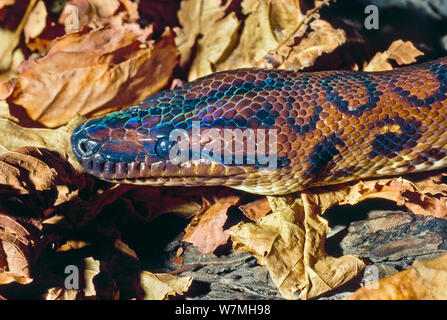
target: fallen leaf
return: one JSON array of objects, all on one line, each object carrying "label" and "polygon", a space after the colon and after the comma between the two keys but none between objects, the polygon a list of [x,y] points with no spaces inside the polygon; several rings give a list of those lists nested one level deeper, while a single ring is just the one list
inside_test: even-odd
[{"label": "fallen leaf", "polygon": [[176,253],[176,255],[173,259],[172,262],[177,266],[182,266],[183,264],[183,257],[181,256],[183,252],[184,251],[182,247],[179,247]]},{"label": "fallen leaf", "polygon": [[198,40],[197,51],[193,62],[189,70],[188,79],[191,81],[199,77],[213,73],[216,71],[216,67],[222,59],[226,57],[233,47],[236,45],[238,37],[238,30],[240,23],[233,12],[225,17],[215,22],[211,29],[207,32]]},{"label": "fallen leaf", "polygon": [[26,128],[18,125],[9,119],[4,118],[0,118],[0,133],[3,138],[0,144],[9,150],[13,150],[25,146],[33,146],[39,148],[43,148],[56,153],[66,160],[78,171],[83,172],[84,170],[74,156],[71,146],[70,138],[73,130],[85,120],[83,116],[79,116],[74,118],[66,125],[55,130],[45,129]]},{"label": "fallen leaf", "polygon": [[256,67],[282,69],[288,69],[297,71],[313,65],[318,57],[325,53],[330,53],[347,41],[345,33],[342,29],[335,29],[327,22],[319,19],[318,11],[325,5],[329,5],[329,1],[316,1],[314,7],[303,13],[299,2],[283,0],[279,1],[247,2],[244,11],[248,14],[238,47],[232,53],[217,69],[222,70],[233,65],[237,67]]},{"label": "fallen leaf", "polygon": [[[126,22],[136,22],[138,18],[130,5],[124,6],[127,11],[120,13],[116,12],[120,8],[121,2],[117,0],[73,0],[67,2],[64,7],[59,18],[59,22],[65,26],[65,32],[68,33],[76,32],[83,29],[86,25],[94,29],[106,26],[111,24],[118,26]],[[133,16],[128,15],[127,9],[132,10],[131,15]]]},{"label": "fallen leaf", "polygon": [[74,273],[68,274],[73,276],[72,279],[77,279],[80,283],[72,283],[73,285],[77,285],[80,287],[78,289],[72,288],[62,287],[57,287],[49,288],[44,295],[45,300],[65,300],[94,299],[96,298],[96,290],[95,286],[94,279],[101,271],[100,266],[100,261],[95,259],[91,257],[87,257],[82,260],[82,265],[77,267],[74,272],[78,272],[77,278]]},{"label": "fallen leaf", "polygon": [[0,271],[0,284],[6,284],[13,281],[23,284],[28,283],[32,281],[30,267],[34,257],[38,255],[38,253],[35,247],[39,241],[34,232],[30,232],[33,228],[31,223],[26,224],[26,219],[21,220],[1,213],[0,218]]},{"label": "fallen leaf", "polygon": [[352,256],[347,255],[339,258],[330,257],[324,251],[324,240],[329,229],[326,222],[320,215],[322,210],[315,201],[315,195],[304,191],[297,199],[293,196],[279,197],[267,197],[273,212],[263,217],[259,222],[251,223],[241,223],[231,228],[230,232],[233,243],[233,248],[237,251],[244,251],[248,252],[257,258],[259,264],[265,266],[269,271],[271,277],[283,297],[287,299],[296,299],[295,292],[300,291],[299,298],[308,299],[319,295],[345,283],[357,275],[364,266],[363,262]]},{"label": "fallen leaf", "polygon": [[[186,219],[199,215],[207,210],[214,195],[212,190],[208,188],[164,188],[148,186],[140,186],[133,188],[126,194],[126,198],[130,199],[132,203],[137,205],[142,209],[140,213],[141,215],[144,211],[146,215],[140,216],[148,221],[150,221],[161,215],[168,213],[174,213]],[[182,197],[177,196],[182,193]]]},{"label": "fallen leaf", "polygon": [[177,60],[177,56],[172,33],[168,31],[157,41],[143,40],[151,33],[150,29],[142,29],[136,24],[127,24],[119,28],[107,27],[100,29],[69,34],[55,41],[46,56],[35,61],[27,60],[21,67],[20,76],[13,80],[14,90],[8,98],[8,102],[22,106],[27,112],[31,119],[50,127],[55,127],[65,124],[77,114],[92,116],[103,114],[135,104],[166,85]]},{"label": "fallen leaf", "polygon": [[250,219],[255,221],[259,221],[262,217],[271,212],[271,207],[266,197],[259,199],[254,201],[240,206],[239,209]]},{"label": "fallen leaf", "polygon": [[219,246],[226,243],[229,238],[229,234],[228,230],[223,230],[223,227],[227,219],[227,212],[230,207],[239,203],[241,197],[234,195],[228,195],[219,198],[216,203],[211,204],[207,211],[202,214],[195,216],[188,226],[185,230],[185,235],[182,240],[191,243],[198,247],[199,251],[203,254],[210,254]]},{"label": "fallen leaf", "polygon": [[[18,47],[21,36],[22,31],[29,16],[37,1],[38,0],[30,0],[22,17],[19,24],[14,32],[4,29],[0,29],[0,81],[5,81],[9,80],[12,76],[16,74],[18,67],[18,63],[20,63],[24,58],[22,51]],[[4,92],[1,89],[0,92]]]},{"label": "fallen leaf", "polygon": [[17,76],[18,72],[18,68],[20,64],[24,59],[24,55],[21,49],[16,47],[19,43],[19,38],[16,33],[14,33],[6,29],[0,29],[0,82],[7,81],[14,76]]},{"label": "fallen leaf", "polygon": [[168,274],[157,274],[151,273],[147,271],[142,271],[140,280],[141,286],[144,291],[144,300],[166,300],[170,296],[174,296],[186,292],[190,286],[192,282],[192,277],[178,277]]},{"label": "fallen leaf", "polygon": [[309,26],[313,30],[306,35],[299,44],[292,47],[291,52],[286,55],[284,60],[278,68],[283,68],[297,71],[313,65],[318,57],[325,53],[331,53],[346,42],[346,33],[341,29],[335,29],[327,22],[323,20],[316,20],[311,22]]},{"label": "fallen leaf", "polygon": [[4,8],[3,7],[11,5],[15,3],[15,0],[0,0],[0,9]]},{"label": "fallen leaf", "polygon": [[336,187],[338,193],[343,194],[344,199],[338,204],[355,204],[361,201],[372,198],[380,198],[394,201],[398,205],[407,207],[412,212],[416,214],[429,215],[444,219],[447,219],[447,185],[442,182],[442,175],[434,173],[427,173],[423,174],[426,178],[418,181],[413,181],[402,178],[370,180],[355,183],[348,187],[344,186]]},{"label": "fallen leaf", "polygon": [[29,283],[32,282],[32,279],[24,276],[18,275],[8,272],[0,272],[0,285],[3,285],[8,284],[12,282],[15,282],[24,285]]},{"label": "fallen leaf", "polygon": [[25,41],[28,42],[31,38],[35,38],[40,35],[46,26],[47,11],[45,5],[44,1],[38,1],[32,10],[24,26]]},{"label": "fallen leaf", "polygon": [[[256,1],[245,0],[241,2],[242,12],[246,17],[243,22],[239,21],[235,12],[227,12],[231,1],[224,5],[218,0],[209,1],[195,0],[189,0],[181,2],[181,8],[179,12],[179,21],[182,27],[177,33],[176,43],[181,55],[180,66],[186,66],[188,62],[193,60],[189,69],[188,80],[190,81],[217,71],[249,67],[284,68],[299,70],[312,65],[318,57],[325,53],[330,53],[346,41],[346,36],[343,30],[332,28],[329,23],[319,19],[318,12],[322,6],[327,5],[330,1],[316,1],[314,7],[303,14],[300,2],[292,0],[274,0]],[[191,55],[193,47],[196,51],[193,59]],[[244,28],[239,31],[241,24]]]},{"label": "fallen leaf", "polygon": [[412,268],[395,274],[368,285],[359,289],[347,299],[351,300],[422,300],[443,300],[447,299],[447,292],[446,288],[447,278],[447,255],[443,255],[434,259],[426,261],[415,261]]},{"label": "fallen leaf", "polygon": [[[179,30],[176,39],[176,44],[181,55],[180,64],[182,67],[191,59],[191,51],[195,44],[198,38],[213,30],[212,27],[214,23],[224,17],[226,7],[221,5],[221,0],[215,0],[207,1],[199,0],[189,0],[185,1],[182,1],[178,13],[178,19],[183,28]],[[188,79],[191,81],[191,77]]]},{"label": "fallen leaf", "polygon": [[82,240],[69,240],[56,249],[56,252],[63,252],[73,250],[78,250],[88,246],[92,244]]},{"label": "fallen leaf", "polygon": [[415,47],[411,41],[404,41],[400,39],[399,40],[393,41],[389,48],[384,52],[379,52],[372,58],[370,62],[365,65],[363,69],[365,71],[380,71],[391,70],[393,69],[392,65],[387,60],[393,60],[397,62],[397,64],[402,65],[408,64],[416,62],[415,58],[424,54],[424,53],[419,50]]},{"label": "fallen leaf", "polygon": [[28,194],[35,191],[40,192],[45,190],[48,191],[52,189],[55,185],[55,180],[58,173],[42,161],[25,153],[8,151],[0,154],[0,185],[16,190],[20,194]]}]

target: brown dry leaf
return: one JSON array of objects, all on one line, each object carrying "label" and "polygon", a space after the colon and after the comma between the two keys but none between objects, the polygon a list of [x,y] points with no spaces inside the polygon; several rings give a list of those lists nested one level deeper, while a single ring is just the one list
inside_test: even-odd
[{"label": "brown dry leaf", "polygon": [[16,275],[12,273],[8,272],[0,272],[0,285],[4,285],[9,283],[14,282],[24,285],[29,283],[32,282],[32,279],[21,275]]},{"label": "brown dry leaf", "polygon": [[46,26],[47,11],[45,5],[44,1],[39,1],[32,10],[26,21],[24,28],[25,40],[28,43],[30,39],[35,38],[40,35]]},{"label": "brown dry leaf", "polygon": [[179,247],[176,253],[176,255],[173,259],[172,262],[177,266],[182,266],[183,264],[183,257],[181,256],[184,250],[182,247]]},{"label": "brown dry leaf", "polygon": [[[73,250],[78,250],[88,246],[92,244],[82,240],[69,240],[56,249],[56,252],[63,252]],[[44,222],[48,223],[49,219],[47,222],[47,220]]]},{"label": "brown dry leaf", "polygon": [[69,200],[77,196],[78,190],[83,188],[86,184],[85,177],[77,172],[63,159],[56,154],[52,153],[47,150],[33,147],[22,147],[14,151],[3,151],[0,155],[0,191],[10,193],[25,200],[25,204],[35,210],[40,210],[46,215],[52,213],[45,210]]},{"label": "brown dry leaf", "polygon": [[55,183],[57,172],[42,161],[25,153],[8,151],[0,154],[0,184],[2,187],[6,186],[14,190],[20,194],[29,194],[34,192],[49,191],[55,187]]},{"label": "brown dry leaf", "polygon": [[100,261],[95,259],[91,257],[88,257],[82,260],[82,267],[78,268],[79,274],[80,272],[78,279],[83,283],[79,283],[79,290],[56,287],[48,289],[44,296],[45,300],[76,300],[81,298],[84,299],[92,299],[96,298],[96,290],[94,281],[94,277],[100,273]]},{"label": "brown dry leaf", "polygon": [[247,16],[244,23],[244,28],[241,33],[239,41],[237,46],[230,54],[217,68],[219,70],[231,69],[245,67],[252,67],[257,66],[258,62],[263,60],[271,52],[277,50],[291,35],[295,33],[304,20],[306,16],[302,13],[299,1],[288,0],[272,1],[250,1],[246,0],[241,3],[242,9],[242,13]]},{"label": "brown dry leaf", "polygon": [[[17,72],[20,62],[24,60],[24,55],[21,50],[18,46],[24,26],[32,10],[36,4],[37,0],[30,0],[27,5],[26,10],[22,17],[18,26],[13,32],[9,30],[4,29],[0,29],[0,82],[6,81],[17,74]],[[0,93],[4,93],[4,89],[0,89]]]},{"label": "brown dry leaf", "polygon": [[[67,2],[59,18],[59,23],[64,25],[66,33],[76,32],[83,29],[86,26],[90,27],[94,29],[109,25],[117,27],[130,22],[137,22],[139,18],[137,7],[137,5],[128,0],[73,0],[68,2]],[[123,8],[126,10],[119,10]]]},{"label": "brown dry leaf", "polygon": [[193,244],[198,247],[199,251],[203,254],[210,254],[219,246],[226,243],[229,238],[229,234],[228,230],[223,230],[223,227],[227,219],[227,214],[228,208],[239,203],[240,199],[239,195],[231,195],[222,196],[213,204],[209,207],[207,211],[202,214],[195,216],[188,226],[185,230],[185,235],[183,239],[185,241]]},{"label": "brown dry leaf", "polygon": [[86,177],[78,173],[76,169],[83,170],[72,153],[70,138],[72,132],[85,118],[77,117],[65,126],[54,130],[46,129],[33,129],[21,127],[8,118],[10,114],[5,110],[0,119],[0,134],[3,138],[0,153],[1,189],[22,198],[25,204],[43,212],[47,215],[51,213],[45,210],[76,197],[78,190],[84,188],[86,181]]},{"label": "brown dry leaf", "polygon": [[336,259],[325,254],[322,245],[328,231],[327,223],[319,216],[334,205],[355,204],[368,198],[381,198],[394,201],[399,205],[404,205],[416,214],[427,214],[446,219],[447,209],[447,185],[442,183],[443,174],[428,173],[417,176],[413,175],[414,182],[401,178],[372,180],[356,182],[303,191],[297,199],[291,197],[268,197],[273,213],[264,216],[259,222],[246,224],[242,223],[230,230],[234,248],[239,251],[247,251],[254,255],[258,260],[260,264],[267,267],[273,280],[283,296],[293,300],[295,291],[302,290],[299,297],[304,299],[314,297],[340,285],[346,282],[358,273],[363,266],[362,262],[351,256],[346,256]]},{"label": "brown dry leaf", "polygon": [[181,3],[181,8],[178,13],[179,21],[183,27],[178,33],[176,40],[177,46],[181,54],[181,65],[184,66],[190,59],[191,50],[197,41],[197,51],[192,64],[189,70],[188,80],[191,81],[201,76],[214,72],[215,65],[223,58],[225,58],[236,43],[238,35],[239,22],[234,12],[225,17],[225,10],[232,3],[229,0],[224,7],[219,0],[206,1],[200,0],[189,0]]},{"label": "brown dry leaf", "polygon": [[31,282],[32,280],[30,273],[31,260],[39,253],[35,249],[39,241],[34,232],[30,232],[33,226],[24,219],[20,220],[1,213],[0,218],[0,269],[5,273],[4,277],[1,277],[2,273],[0,271],[0,284],[5,284],[13,281],[21,283],[21,284]]},{"label": "brown dry leaf", "polygon": [[0,9],[4,8],[3,7],[11,5],[15,3],[15,0],[0,0]]},{"label": "brown dry leaf", "polygon": [[384,52],[379,52],[372,58],[370,62],[365,65],[363,69],[365,71],[380,71],[391,70],[393,69],[392,65],[387,61],[391,59],[395,61],[400,65],[404,65],[416,62],[415,58],[424,54],[415,47],[411,41],[404,41],[400,39],[393,42],[388,49]]},{"label": "brown dry leaf", "polygon": [[12,77],[18,75],[18,68],[20,64],[24,59],[24,55],[21,49],[16,47],[19,43],[20,38],[20,34],[15,33],[6,29],[0,29],[0,82],[7,81]]},{"label": "brown dry leaf", "polygon": [[364,266],[363,262],[352,256],[347,255],[339,258],[330,257],[324,251],[324,239],[329,229],[326,222],[320,215],[322,210],[315,201],[315,195],[304,191],[298,199],[293,196],[279,197],[268,197],[273,212],[263,217],[258,223],[241,223],[230,229],[233,246],[236,251],[246,251],[255,256],[261,265],[266,266],[274,283],[275,283],[283,297],[290,299],[296,299],[295,292],[301,291],[299,297],[303,299],[308,299],[319,295],[345,283],[357,275]]},{"label": "brown dry leaf", "polygon": [[[223,7],[220,0],[202,1],[204,0],[188,0],[186,1],[182,1],[178,13],[178,19],[183,28],[177,32],[176,43],[181,56],[180,65],[183,66],[190,60],[191,51],[199,37],[204,36],[208,33],[218,31],[213,28],[214,24],[225,16],[225,11],[230,3]],[[220,54],[217,51],[215,55]],[[191,82],[192,78],[189,79]]]},{"label": "brown dry leaf", "polygon": [[77,161],[72,151],[70,139],[73,130],[85,120],[83,116],[76,117],[66,125],[55,130],[47,129],[34,129],[21,127],[9,119],[5,118],[0,118],[0,134],[2,137],[1,145],[9,150],[13,150],[25,146],[33,146],[39,148],[43,148],[61,155],[61,157],[65,159],[78,171],[83,172],[84,170]]},{"label": "brown dry leaf", "polygon": [[144,295],[143,299],[148,300],[166,300],[170,296],[174,296],[186,292],[190,286],[192,282],[192,277],[178,277],[168,274],[156,274],[145,271],[142,271],[140,277],[140,284],[144,291]]},{"label": "brown dry leaf", "polygon": [[54,288],[49,288],[45,294],[43,296],[45,300],[76,300],[79,291],[74,289],[68,289],[57,287],[52,287]]},{"label": "brown dry leaf", "polygon": [[334,29],[326,22],[318,19],[317,11],[329,1],[315,1],[315,7],[303,14],[299,1],[291,0],[267,0],[259,1],[245,0],[241,2],[242,12],[246,16],[242,31],[239,31],[241,23],[233,12],[225,14],[230,1],[223,6],[220,1],[187,0],[182,2],[179,14],[179,21],[183,28],[178,32],[176,42],[181,55],[181,65],[185,66],[191,59],[191,49],[196,46],[197,52],[190,67],[188,77],[189,81],[217,71],[248,67],[288,68],[296,71],[313,64],[320,55],[331,52],[347,40],[344,31],[340,29]]},{"label": "brown dry leaf", "polygon": [[318,57],[325,53],[330,53],[346,42],[346,33],[341,29],[335,29],[327,22],[323,20],[316,20],[311,22],[309,26],[313,31],[308,33],[306,37],[297,45],[291,48],[291,52],[284,56],[284,62],[278,67],[297,71],[313,65]]},{"label": "brown dry leaf", "polygon": [[427,299],[431,300],[435,299],[439,300],[443,300],[447,299],[447,291],[446,287],[447,279],[447,255],[443,255],[434,259],[426,261],[415,261],[411,269],[406,270],[382,279],[376,283],[360,288],[352,295],[347,299],[354,300],[412,300],[416,299],[420,300]]},{"label": "brown dry leaf", "polygon": [[244,214],[246,216],[250,219],[256,221],[258,221],[264,216],[268,213],[271,212],[271,208],[267,198],[262,198],[243,205],[242,204],[239,208]]},{"label": "brown dry leaf", "polygon": [[65,124],[77,114],[92,116],[103,114],[135,104],[166,85],[177,61],[177,56],[172,33],[167,30],[157,42],[145,40],[151,32],[151,28],[141,29],[137,24],[127,24],[118,28],[108,27],[88,32],[88,30],[70,34],[58,39],[53,43],[47,56],[35,61],[27,60],[21,67],[20,76],[13,81],[14,89],[6,101],[22,106],[31,118],[51,128]]},{"label": "brown dry leaf", "polygon": [[[349,186],[334,187],[332,190],[338,189],[337,193],[343,196],[343,200],[338,204],[350,204],[352,205],[369,198],[381,198],[395,201],[397,205],[405,206],[412,212],[416,214],[431,215],[438,218],[447,219],[447,185],[442,183],[442,174],[430,173],[426,173],[425,178],[415,182],[401,178],[372,180],[368,181],[362,181]],[[331,193],[326,193],[324,197],[331,197]]]}]

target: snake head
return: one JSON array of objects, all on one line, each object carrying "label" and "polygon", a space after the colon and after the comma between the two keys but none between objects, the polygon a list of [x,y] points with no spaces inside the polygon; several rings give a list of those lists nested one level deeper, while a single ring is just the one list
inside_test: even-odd
[{"label": "snake head", "polygon": [[[275,121],[280,115],[265,98],[257,95],[262,93],[264,89],[274,90],[280,88],[280,82],[269,78],[262,71],[252,75],[244,71],[234,71],[203,78],[176,89],[157,93],[131,108],[89,120],[75,130],[71,140],[74,153],[87,172],[105,180],[126,183],[160,185],[235,185],[252,181],[243,177],[256,173],[256,181],[261,181],[263,176],[262,170],[288,166],[290,162],[288,158],[276,158],[276,139],[271,138],[271,133],[277,131]],[[264,146],[264,158],[259,157],[260,146]],[[260,143],[259,139],[263,137],[267,139]],[[266,175],[273,174],[271,169]]]},{"label": "snake head", "polygon": [[160,160],[151,158],[154,144],[156,140],[149,134],[149,130],[141,128],[141,122],[138,118],[138,110],[135,114],[135,109],[129,109],[125,112],[117,112],[104,116],[90,119],[74,130],[71,139],[72,149],[77,159],[83,166],[87,172],[105,180],[119,180],[129,178],[129,173],[133,174],[135,178],[139,176],[135,171],[136,167],[136,163],[143,163],[146,161],[156,161]]}]

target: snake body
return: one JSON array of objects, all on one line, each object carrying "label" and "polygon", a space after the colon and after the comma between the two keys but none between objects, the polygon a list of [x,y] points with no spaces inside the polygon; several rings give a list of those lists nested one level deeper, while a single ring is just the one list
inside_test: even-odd
[{"label": "snake body", "polygon": [[[383,72],[330,71],[302,73],[280,70],[246,69],[219,72],[194,81],[173,90],[159,92],[130,108],[86,121],[73,132],[72,139],[73,152],[87,172],[105,180],[122,183],[180,186],[223,185],[254,193],[274,195],[286,194],[316,186],[321,186],[374,177],[386,176],[433,170],[447,166],[447,57],[433,61]],[[174,129],[180,129],[193,137],[199,134],[195,147],[189,144],[188,157],[179,162],[173,161],[170,152],[178,144],[168,137]],[[260,150],[265,152],[274,151],[274,168],[268,167],[253,155]],[[236,134],[228,140],[223,138],[223,129],[232,129]],[[208,153],[206,146],[213,142],[214,154]],[[265,137],[265,145],[261,147],[258,137]],[[201,136],[211,129],[218,134]],[[244,148],[236,153],[236,143]],[[272,138],[267,134],[274,132]]]}]

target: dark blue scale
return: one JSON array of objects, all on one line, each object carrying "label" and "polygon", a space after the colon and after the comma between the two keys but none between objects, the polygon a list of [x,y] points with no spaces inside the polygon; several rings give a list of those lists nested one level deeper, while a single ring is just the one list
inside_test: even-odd
[{"label": "dark blue scale", "polygon": [[436,75],[437,79],[441,85],[436,92],[430,96],[423,99],[420,99],[415,96],[411,96],[409,91],[404,90],[400,87],[393,88],[393,91],[402,97],[410,104],[416,107],[429,106],[436,101],[442,101],[447,99],[447,67],[443,65],[435,64],[430,66],[430,72]]},{"label": "dark blue scale", "polygon": [[328,136],[330,137],[325,138],[315,146],[313,150],[309,156],[310,168],[306,172],[307,176],[317,179],[318,175],[325,169],[336,155],[340,154],[336,146],[345,146],[343,139],[339,137],[335,134]]},{"label": "dark blue scale", "polygon": [[422,124],[418,121],[412,121],[398,117],[389,119],[382,121],[383,125],[391,125],[396,124],[400,126],[401,134],[393,132],[389,132],[375,136],[375,137],[372,143],[372,151],[367,155],[371,159],[378,156],[389,158],[393,158],[397,155],[395,154],[405,149],[413,148],[416,144],[418,139],[421,135],[418,129]]},{"label": "dark blue scale", "polygon": [[[367,73],[360,72],[356,73],[337,73],[327,77],[322,80],[321,85],[325,90],[327,94],[327,98],[330,102],[334,103],[338,110],[344,113],[356,116],[360,116],[364,111],[372,109],[376,107],[382,93],[383,92],[377,91],[378,84]],[[345,82],[347,78],[351,78],[363,84],[369,94],[368,102],[361,106],[359,106],[353,110],[348,110],[349,102],[340,97],[331,85],[333,81],[337,82],[341,81]]]}]

